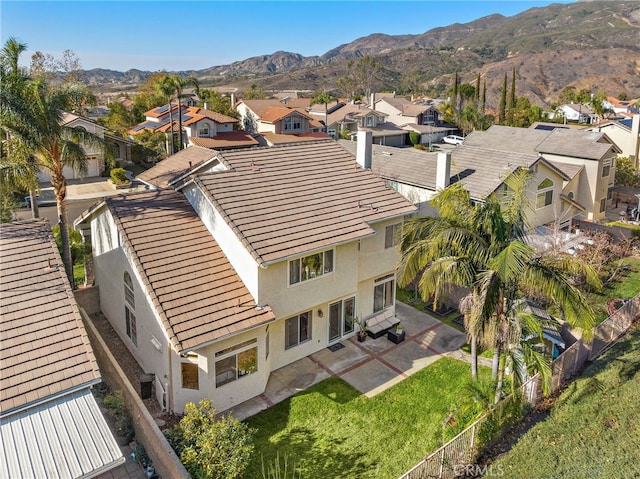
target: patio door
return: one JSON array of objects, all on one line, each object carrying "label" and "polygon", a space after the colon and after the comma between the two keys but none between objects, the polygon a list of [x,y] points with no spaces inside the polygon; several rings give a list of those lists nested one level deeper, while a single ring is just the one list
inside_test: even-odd
[{"label": "patio door", "polygon": [[355,303],[355,297],[350,298],[335,302],[330,304],[329,309],[329,343],[337,341],[354,331]]}]

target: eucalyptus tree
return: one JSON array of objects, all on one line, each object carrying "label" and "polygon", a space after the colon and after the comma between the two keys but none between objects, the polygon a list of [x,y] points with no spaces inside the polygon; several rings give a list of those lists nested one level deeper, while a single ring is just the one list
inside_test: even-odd
[{"label": "eucalyptus tree", "polygon": [[[501,395],[506,363],[500,360],[508,353],[539,362],[543,359],[521,345],[523,327],[540,332],[517,307],[523,296],[523,291],[533,292],[556,303],[572,326],[583,329],[584,337],[589,338],[596,317],[580,292],[571,282],[572,275],[583,275],[591,285],[599,286],[599,280],[592,268],[569,255],[541,256],[524,240],[527,229],[526,216],[528,204],[526,187],[532,174],[522,168],[506,179],[507,191],[504,195],[492,194],[480,203],[471,206],[470,197],[460,183],[455,183],[438,194],[431,203],[439,210],[440,216],[414,218],[405,223],[401,248],[402,255],[398,282],[403,286],[418,278],[418,289],[424,301],[433,297],[434,305],[450,286],[462,286],[471,289],[471,300],[464,306],[466,330],[471,340],[493,349],[492,377],[496,382],[495,397],[497,401]],[[537,370],[544,374],[550,369],[538,365]]]}]

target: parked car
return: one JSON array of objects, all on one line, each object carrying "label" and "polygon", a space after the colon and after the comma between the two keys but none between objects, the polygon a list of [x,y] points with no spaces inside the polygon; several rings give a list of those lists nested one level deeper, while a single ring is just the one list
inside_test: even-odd
[{"label": "parked car", "polygon": [[[52,206],[56,205],[56,198],[53,189],[42,189],[39,195],[37,195],[36,199],[38,206]],[[31,207],[31,197],[28,195],[24,197],[26,207]]]},{"label": "parked car", "polygon": [[443,138],[443,142],[446,143],[456,145],[462,144],[464,142],[464,138],[460,136],[454,135],[448,135]]}]

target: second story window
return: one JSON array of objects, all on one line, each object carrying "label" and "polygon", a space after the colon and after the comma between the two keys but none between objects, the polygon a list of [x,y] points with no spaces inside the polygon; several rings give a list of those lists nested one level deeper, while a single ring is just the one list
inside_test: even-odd
[{"label": "second story window", "polygon": [[328,250],[293,260],[289,261],[289,284],[291,285],[306,281],[323,275],[332,272],[334,268],[334,254],[333,250]]},{"label": "second story window", "polygon": [[210,125],[207,123],[203,123],[200,127],[199,131],[199,135],[200,137],[204,137],[209,136],[210,132]]},{"label": "second story window", "polygon": [[289,131],[300,130],[302,127],[302,117],[298,115],[292,115],[284,118],[284,131]]},{"label": "second story window", "polygon": [[372,115],[370,115],[366,117],[366,126],[369,127],[374,127],[375,125],[375,117]]},{"label": "second story window", "polygon": [[399,243],[401,234],[402,224],[397,222],[396,224],[390,225],[385,228],[385,249],[391,248],[395,246]]},{"label": "second story window", "polygon": [[610,165],[604,165],[602,171],[602,177],[605,178],[609,177],[610,175]]},{"label": "second story window", "polygon": [[536,208],[542,208],[546,206],[551,205],[553,200],[553,191],[554,183],[550,178],[546,178],[537,186],[538,193],[536,199]]}]

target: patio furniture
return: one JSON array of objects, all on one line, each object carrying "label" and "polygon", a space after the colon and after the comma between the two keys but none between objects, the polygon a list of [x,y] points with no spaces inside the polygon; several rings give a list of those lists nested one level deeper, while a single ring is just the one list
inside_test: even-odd
[{"label": "patio furniture", "polygon": [[399,324],[399,320],[395,316],[393,309],[386,309],[368,318],[366,322],[367,329],[367,333],[371,338],[376,339],[384,335],[385,333]]},{"label": "patio furniture", "polygon": [[396,344],[400,344],[399,343],[404,341],[405,339],[405,332],[403,329],[399,334],[395,328],[391,328],[387,333],[387,339],[392,342]]}]

